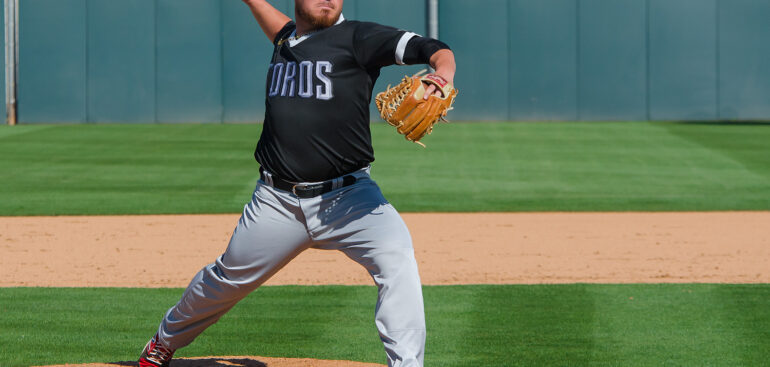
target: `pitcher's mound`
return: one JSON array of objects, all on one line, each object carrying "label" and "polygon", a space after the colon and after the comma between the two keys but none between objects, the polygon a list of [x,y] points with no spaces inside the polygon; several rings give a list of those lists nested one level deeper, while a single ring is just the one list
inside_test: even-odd
[{"label": "pitcher's mound", "polygon": [[[174,359],[171,363],[169,367],[205,367],[228,366],[255,367],[384,367],[382,364],[346,361],[308,359],[282,358],[277,358],[250,356],[226,356],[222,357],[209,357],[187,358]],[[138,366],[138,362],[115,362],[111,363],[71,364],[51,366],[47,367],[105,367],[128,366]]]}]

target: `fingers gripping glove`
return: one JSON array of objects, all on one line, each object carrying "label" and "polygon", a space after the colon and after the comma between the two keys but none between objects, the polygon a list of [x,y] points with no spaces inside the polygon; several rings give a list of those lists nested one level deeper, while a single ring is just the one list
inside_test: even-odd
[{"label": "fingers gripping glove", "polygon": [[[405,76],[401,83],[393,87],[388,86],[386,90],[376,96],[375,102],[382,118],[397,129],[398,133],[403,134],[407,140],[412,141],[425,147],[419,140],[432,132],[434,124],[440,120],[446,121],[445,116],[451,108],[458,91],[443,78],[434,74],[422,75],[425,70],[411,77]],[[427,100],[423,99],[426,89],[426,84],[435,85],[438,91],[442,91],[440,96],[431,95]]]}]

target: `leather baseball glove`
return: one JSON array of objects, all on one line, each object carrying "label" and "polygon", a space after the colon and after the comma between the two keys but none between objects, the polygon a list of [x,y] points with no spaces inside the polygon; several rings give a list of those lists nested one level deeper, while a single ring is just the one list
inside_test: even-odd
[{"label": "leather baseball glove", "polygon": [[[440,120],[446,121],[445,116],[451,107],[458,92],[454,87],[443,78],[434,74],[423,75],[424,70],[410,77],[405,76],[401,83],[393,87],[389,86],[386,90],[377,95],[375,101],[382,118],[397,129],[398,133],[403,134],[407,140],[412,141],[425,147],[419,140],[432,132],[434,124]],[[426,89],[425,83],[435,85],[438,91],[441,91],[441,96],[431,95],[427,100],[423,99]]]}]

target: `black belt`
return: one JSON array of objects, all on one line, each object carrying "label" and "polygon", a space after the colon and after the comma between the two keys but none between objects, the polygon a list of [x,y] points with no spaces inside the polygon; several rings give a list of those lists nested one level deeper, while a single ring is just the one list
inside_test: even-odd
[{"label": "black belt", "polygon": [[[281,190],[290,192],[300,198],[310,198],[327,193],[333,190],[334,188],[333,180],[331,180],[310,184],[298,184],[290,181],[284,180],[271,174],[272,186]],[[342,176],[342,184],[339,188],[349,186],[353,184],[357,181],[357,177],[350,175]],[[267,183],[264,173],[260,169],[260,178]]]}]

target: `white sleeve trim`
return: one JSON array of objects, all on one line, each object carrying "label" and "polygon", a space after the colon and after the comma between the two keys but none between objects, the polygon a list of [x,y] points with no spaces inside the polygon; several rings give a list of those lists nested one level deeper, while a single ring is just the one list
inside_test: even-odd
[{"label": "white sleeve trim", "polygon": [[403,59],[407,44],[410,39],[414,37],[419,36],[415,33],[411,32],[407,32],[402,35],[397,45],[395,53],[395,57],[396,63],[400,65],[404,65]]}]

